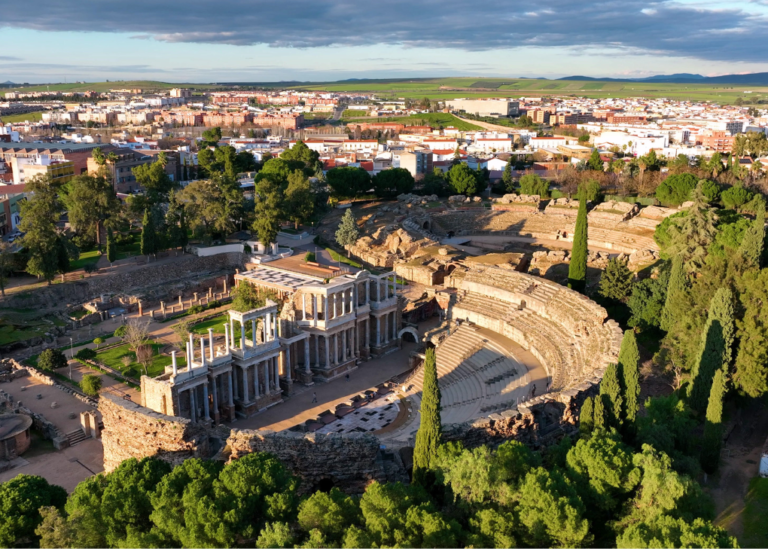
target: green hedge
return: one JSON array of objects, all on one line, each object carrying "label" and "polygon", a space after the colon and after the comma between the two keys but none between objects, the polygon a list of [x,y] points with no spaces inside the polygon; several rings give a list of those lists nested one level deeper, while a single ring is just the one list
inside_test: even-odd
[{"label": "green hedge", "polygon": [[605,201],[612,201],[631,203],[636,203],[645,206],[655,206],[659,205],[659,201],[655,198],[651,197],[646,197],[611,195],[606,195],[604,198]]}]

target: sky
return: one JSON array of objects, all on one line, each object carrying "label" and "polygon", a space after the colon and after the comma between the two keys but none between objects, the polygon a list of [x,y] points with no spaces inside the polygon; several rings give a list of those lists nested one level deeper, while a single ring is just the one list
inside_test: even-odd
[{"label": "sky", "polygon": [[692,73],[711,75],[768,71],[768,0],[709,1],[679,0],[661,2],[630,0],[548,0],[544,3],[516,0],[387,0],[377,3],[355,0],[139,0],[124,2],[109,0],[0,0],[0,81],[33,83],[146,79],[170,82],[216,82],[331,81],[352,78],[394,78],[450,76],[557,77],[576,75],[599,77],[641,77],[657,74]]}]

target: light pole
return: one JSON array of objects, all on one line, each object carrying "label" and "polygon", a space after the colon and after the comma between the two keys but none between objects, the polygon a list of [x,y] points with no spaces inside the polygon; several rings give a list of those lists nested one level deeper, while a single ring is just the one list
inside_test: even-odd
[{"label": "light pole", "polygon": [[70,346],[71,344],[70,353],[69,372],[70,381],[72,381],[71,361],[73,360],[73,339],[74,338],[70,337]]}]

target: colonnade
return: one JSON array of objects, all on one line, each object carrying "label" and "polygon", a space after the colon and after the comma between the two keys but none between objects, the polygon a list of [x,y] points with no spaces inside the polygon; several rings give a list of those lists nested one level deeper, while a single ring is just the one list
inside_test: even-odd
[{"label": "colonnade", "polygon": [[233,369],[238,368],[239,370],[234,377],[235,383],[234,391],[238,399],[245,405],[249,404],[264,396],[280,391],[278,354],[250,365],[233,365]]},{"label": "colonnade", "polygon": [[228,370],[218,374],[210,373],[203,383],[199,383],[189,388],[183,388],[177,392],[180,404],[186,393],[189,404],[190,418],[193,422],[201,420],[209,420],[213,417],[220,416],[222,412],[222,406],[234,407],[233,381],[232,372]]},{"label": "colonnade", "polygon": [[[236,346],[234,319],[230,315],[229,324],[229,334],[228,338],[229,344],[232,348],[237,348],[244,350],[247,346],[252,348],[264,343],[276,340],[278,336],[278,320],[277,315],[268,312],[263,315],[247,320],[240,322],[240,344]],[[251,338],[250,343],[246,338],[246,323],[251,322]],[[225,324],[225,331],[227,326]]]}]

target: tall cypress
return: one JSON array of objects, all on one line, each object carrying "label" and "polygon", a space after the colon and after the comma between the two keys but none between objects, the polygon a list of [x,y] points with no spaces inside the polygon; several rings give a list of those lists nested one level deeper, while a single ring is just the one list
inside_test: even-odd
[{"label": "tall cypress", "polygon": [[726,384],[726,379],[722,369],[718,369],[715,373],[709,397],[706,413],[706,420],[704,428],[704,438],[701,456],[701,464],[705,471],[709,473],[714,473],[717,469],[719,465],[719,460],[722,441],[722,423],[723,401],[727,389]]},{"label": "tall cypress", "polygon": [[584,436],[590,434],[594,427],[594,412],[593,397],[587,397],[581,407],[579,418],[579,433]]},{"label": "tall cypress", "polygon": [[116,251],[116,247],[114,241],[114,237],[113,233],[111,229],[109,229],[107,234],[106,249],[107,258],[111,265],[116,259],[117,254]]},{"label": "tall cypress", "polygon": [[140,247],[140,251],[142,255],[146,255],[148,256],[156,253],[156,243],[157,239],[153,216],[150,213],[148,209],[145,209],[142,225],[142,229]]},{"label": "tall cypress", "polygon": [[733,294],[729,288],[719,288],[710,302],[708,318],[703,333],[698,360],[694,363],[691,373],[691,380],[688,390],[689,403],[692,408],[700,413],[705,411],[713,380],[716,370],[723,368],[727,373],[732,357],[732,350],[735,337]]},{"label": "tall cypress", "polygon": [[600,395],[594,398],[593,405],[593,430],[604,429],[606,428],[606,412],[603,399]]},{"label": "tall cypress", "polygon": [[685,290],[686,284],[686,277],[681,253],[672,258],[672,265],[665,303],[661,318],[661,329],[668,332],[674,324],[675,318],[673,311],[673,301]]},{"label": "tall cypress", "polygon": [[637,416],[638,408],[638,402],[640,391],[640,386],[638,366],[640,357],[637,342],[634,331],[630,329],[625,332],[622,341],[618,359],[622,389],[624,397],[624,417],[628,424],[633,424]]},{"label": "tall cypress", "polygon": [[586,286],[587,263],[588,247],[588,229],[586,195],[582,190],[579,194],[579,205],[573,238],[573,242],[570,262],[569,267],[569,280],[568,284],[569,288],[583,293]]},{"label": "tall cypress", "polygon": [[750,267],[755,267],[760,268],[762,265],[762,261],[765,233],[765,205],[761,199],[758,204],[755,220],[745,232],[739,251],[746,264]]},{"label": "tall cypress", "polygon": [[429,474],[436,456],[441,437],[441,397],[437,374],[435,353],[435,349],[427,349],[424,367],[424,378],[420,412],[421,413],[420,424],[416,437],[413,459],[413,481],[423,485],[429,484]]},{"label": "tall cypress", "polygon": [[606,369],[600,385],[600,396],[606,409],[607,425],[618,427],[622,422],[622,410],[623,404],[622,391],[619,379],[617,364],[611,364]]}]

